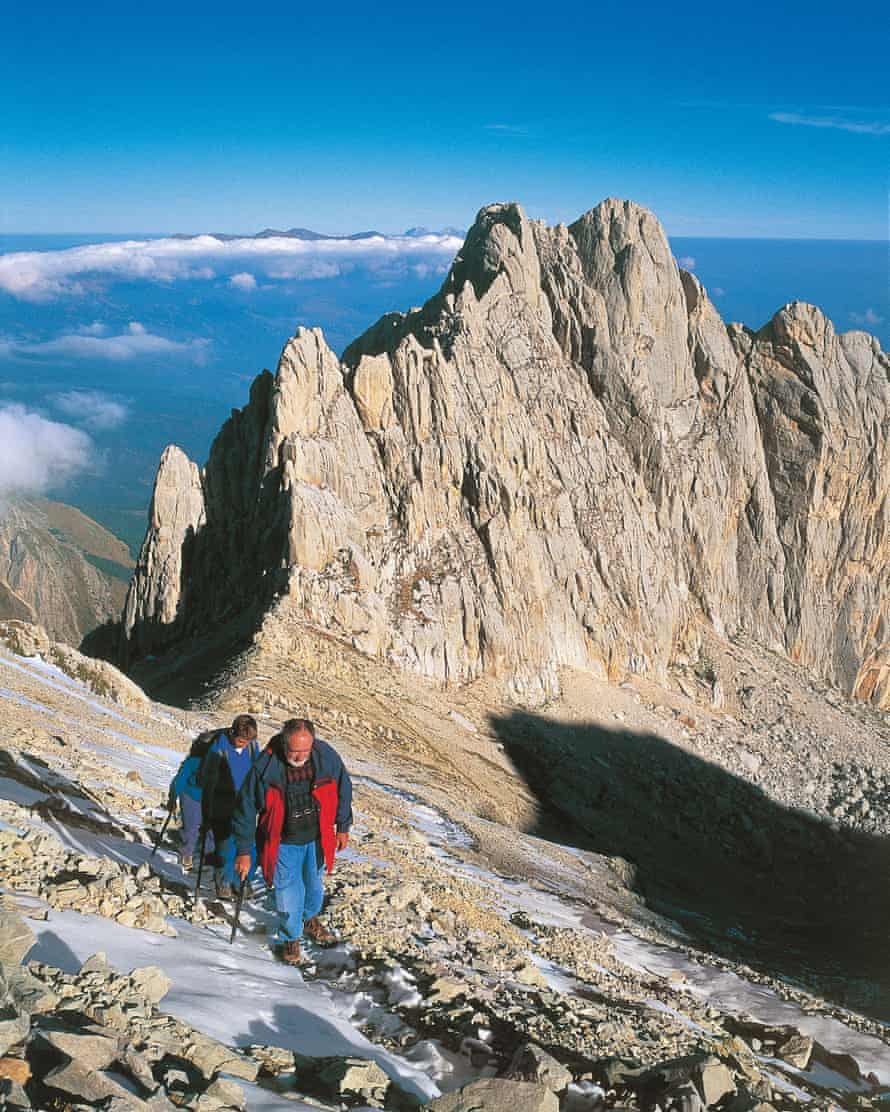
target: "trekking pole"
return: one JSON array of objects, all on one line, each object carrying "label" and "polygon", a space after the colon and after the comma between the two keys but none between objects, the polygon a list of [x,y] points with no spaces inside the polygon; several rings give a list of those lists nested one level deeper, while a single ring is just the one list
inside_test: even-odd
[{"label": "trekking pole", "polygon": [[200,888],[203,869],[204,864],[207,829],[206,825],[202,825],[200,846],[199,863],[195,891],[195,898],[199,899]]},{"label": "trekking pole", "polygon": [[246,885],[246,876],[241,882],[235,906],[234,917],[230,939],[230,945],[233,944],[239,923],[240,916]]},{"label": "trekking pole", "polygon": [[167,816],[154,843],[150,858],[154,856],[162,841],[173,814],[173,810],[172,808],[168,810]]}]

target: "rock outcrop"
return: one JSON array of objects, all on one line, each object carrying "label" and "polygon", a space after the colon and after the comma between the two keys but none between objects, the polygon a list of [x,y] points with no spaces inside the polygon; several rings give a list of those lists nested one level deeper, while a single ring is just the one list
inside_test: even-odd
[{"label": "rock outcrop", "polygon": [[705,625],[725,636],[742,631],[865,699],[890,702],[884,515],[888,488],[889,361],[874,338],[858,331],[839,336],[818,309],[798,303],[786,306],[760,332],[724,325],[696,277],[679,269],[656,217],[630,202],[608,199],[569,227],[530,222],[517,204],[483,208],[440,291],[421,309],[384,317],[336,359],[318,330],[300,329],[286,346],[274,378],[266,371],[253,383],[249,404],[225,424],[201,473],[175,449],[167,449],[159,472],[149,529],[124,612],[124,653],[130,660],[229,624],[238,637],[273,638],[280,650],[309,630],[433,680],[458,684],[493,675],[522,702],[538,703],[556,694],[564,666],[616,679],[631,671],[662,677],[672,661],[695,661]]},{"label": "rock outcrop", "polygon": [[90,631],[119,615],[127,591],[126,582],[132,563],[126,545],[72,506],[40,499],[0,500],[0,619],[15,619],[43,625],[55,639],[77,646]]}]

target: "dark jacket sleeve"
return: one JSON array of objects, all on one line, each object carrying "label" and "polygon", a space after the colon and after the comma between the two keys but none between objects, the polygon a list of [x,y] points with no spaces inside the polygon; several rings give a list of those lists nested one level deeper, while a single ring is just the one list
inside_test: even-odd
[{"label": "dark jacket sleeve", "polygon": [[265,773],[269,760],[259,759],[252,766],[237,796],[232,821],[232,831],[235,843],[236,854],[248,854],[255,846],[258,817],[265,807]]},{"label": "dark jacket sleeve", "polygon": [[337,755],[339,766],[339,773],[337,778],[338,798],[338,803],[336,819],[336,828],[338,833],[348,833],[353,823],[352,802],[352,783],[351,778],[341,758]]}]

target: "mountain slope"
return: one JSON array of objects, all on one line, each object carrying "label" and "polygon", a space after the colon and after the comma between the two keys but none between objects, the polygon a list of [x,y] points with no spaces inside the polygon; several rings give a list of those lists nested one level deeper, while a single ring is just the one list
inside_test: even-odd
[{"label": "mountain slope", "polygon": [[[760,707],[690,720],[690,701],[668,708],[662,694],[600,685],[593,691],[600,738],[588,706],[559,724],[529,715],[500,734],[518,742],[506,757],[481,725],[445,714],[422,753],[327,715],[320,726],[343,754],[356,782],[354,837],[330,881],[326,916],[344,940],[330,953],[312,947],[300,972],[276,963],[267,949],[275,919],[262,886],[246,895],[239,934],[230,946],[231,909],[208,896],[196,901],[169,840],[151,856],[169,778],[205,718],[132,697],[129,681],[105,668],[106,699],[82,659],[49,663],[57,654],[35,630],[0,629],[0,684],[4,689],[7,738],[0,763],[0,955],[4,973],[3,1067],[25,1076],[32,1106],[49,1108],[66,1100],[94,1106],[116,1093],[121,1108],[181,1107],[185,1091],[198,1107],[290,1108],[294,1099],[329,1107],[408,1107],[496,1074],[500,1086],[464,1098],[491,1112],[525,1098],[564,1112],[593,1112],[604,1107],[716,1106],[737,1089],[737,1106],[793,1111],[805,1096],[821,1107],[867,1108],[889,1090],[890,1052],[885,1025],[837,1004],[852,1000],[886,1017],[885,900],[854,836],[862,811],[832,826],[780,804],[777,794],[858,754],[873,774],[890,783],[886,725],[870,707],[821,701],[792,664],[757,674]],[[534,795],[543,781],[518,767],[526,743],[541,753],[549,730],[561,744],[577,733],[588,755],[574,776],[598,790],[599,848],[578,846],[579,824],[563,826],[564,846],[482,814],[483,805]],[[709,921],[686,905],[699,941],[641,899],[648,869],[606,851],[617,829],[680,864],[690,892],[700,897],[717,876],[703,870],[713,853],[725,853],[724,881],[735,902],[729,920]],[[787,737],[763,735],[763,768],[777,777],[728,768],[757,718],[770,720],[785,698],[804,701],[793,718],[798,736],[824,727],[807,770],[784,758]],[[869,948],[815,913],[812,899],[782,929],[779,954],[765,948],[765,920],[806,884],[838,913],[869,919]],[[807,924],[820,926],[830,949],[796,952]],[[734,665],[748,676],[756,657],[737,649]],[[766,848],[743,823],[746,813],[766,836]],[[418,709],[392,701],[393,721]],[[281,720],[260,715],[263,740]],[[242,711],[248,697],[235,688],[226,697]],[[636,800],[644,784],[665,797]],[[570,793],[580,821],[584,803],[578,790]],[[875,821],[886,836],[886,814],[875,808]],[[844,877],[842,899],[829,876]],[[719,948],[701,947],[708,930]]]},{"label": "mountain slope", "polygon": [[126,545],[74,507],[42,499],[4,501],[0,509],[0,618],[14,618],[42,624],[54,638],[78,646],[86,634],[119,614],[127,593],[125,579],[133,565]]}]

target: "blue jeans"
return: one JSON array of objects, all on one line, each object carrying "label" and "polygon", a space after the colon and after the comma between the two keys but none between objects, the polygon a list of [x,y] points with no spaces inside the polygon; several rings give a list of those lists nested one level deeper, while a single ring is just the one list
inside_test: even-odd
[{"label": "blue jeans", "polygon": [[279,917],[278,937],[281,942],[302,939],[304,921],[312,918],[320,912],[323,901],[323,872],[319,870],[317,862],[317,845],[314,841],[305,845],[281,844],[274,874],[275,907]]},{"label": "blue jeans", "polygon": [[[236,875],[234,867],[236,855],[235,841],[233,836],[229,836],[219,841],[217,847],[217,858],[219,863],[216,869],[215,876],[217,885],[225,884],[235,888],[240,887],[240,880]],[[256,852],[255,847],[250,850],[251,867],[246,879],[247,885],[252,882],[256,869]]]},{"label": "blue jeans", "polygon": [[197,849],[202,819],[202,804],[200,799],[196,799],[186,794],[179,796],[182,819],[182,853],[190,857],[194,857]]}]

